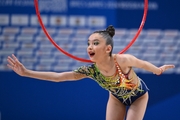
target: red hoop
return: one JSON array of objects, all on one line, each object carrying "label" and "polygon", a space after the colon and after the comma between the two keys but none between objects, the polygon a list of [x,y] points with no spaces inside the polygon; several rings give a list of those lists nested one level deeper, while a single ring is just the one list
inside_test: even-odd
[{"label": "red hoop", "polygon": [[[44,32],[50,41],[56,48],[69,57],[70,57],[76,60],[83,62],[92,62],[91,60],[83,59],[84,58],[79,58],[75,56],[74,56],[71,54],[67,52],[57,45],[51,37],[47,31],[43,23],[39,12],[38,5],[38,0],[34,0],[34,2],[37,18],[38,16],[38,20]],[[145,23],[147,14],[148,6],[148,0],[144,0],[144,12],[142,21],[138,30],[136,34],[129,44],[121,51],[118,53],[121,54],[125,52],[129,49],[136,40],[143,28]]]},{"label": "red hoop", "polygon": [[142,21],[138,30],[134,37],[131,41],[123,50],[118,53],[121,54],[125,52],[129,49],[129,47],[133,46],[132,45],[136,40],[143,28],[146,20],[148,7],[148,0],[144,0],[144,12],[143,16]]}]

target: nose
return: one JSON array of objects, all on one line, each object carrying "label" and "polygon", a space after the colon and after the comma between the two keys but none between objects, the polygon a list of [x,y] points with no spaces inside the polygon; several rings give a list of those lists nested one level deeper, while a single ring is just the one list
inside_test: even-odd
[{"label": "nose", "polygon": [[92,45],[89,45],[87,49],[90,50],[92,50]]}]

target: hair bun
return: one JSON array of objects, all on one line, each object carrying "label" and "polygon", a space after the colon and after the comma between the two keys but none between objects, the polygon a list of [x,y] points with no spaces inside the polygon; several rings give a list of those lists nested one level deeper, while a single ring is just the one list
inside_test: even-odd
[{"label": "hair bun", "polygon": [[106,30],[111,37],[113,37],[115,34],[115,28],[111,25],[107,27]]}]

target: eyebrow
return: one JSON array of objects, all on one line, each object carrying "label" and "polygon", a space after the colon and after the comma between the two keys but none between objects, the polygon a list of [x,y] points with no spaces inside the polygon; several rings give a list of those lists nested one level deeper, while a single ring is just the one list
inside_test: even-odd
[{"label": "eyebrow", "polygon": [[[93,39],[95,40],[91,40],[94,41],[101,41],[97,39]],[[88,38],[88,43],[90,41]]]}]

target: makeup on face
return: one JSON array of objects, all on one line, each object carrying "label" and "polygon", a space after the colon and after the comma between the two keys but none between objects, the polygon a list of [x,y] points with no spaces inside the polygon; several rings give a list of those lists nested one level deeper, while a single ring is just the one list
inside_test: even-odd
[{"label": "makeup on face", "polygon": [[88,45],[87,50],[87,52],[91,60],[96,58],[93,57],[102,50],[103,50],[103,46],[105,45],[105,41],[101,39],[103,38],[98,34],[94,34],[89,37],[87,45]]},{"label": "makeup on face", "polygon": [[[95,46],[99,44],[99,41],[98,40],[94,40],[92,41],[88,40],[88,50],[87,48],[89,56],[92,57],[96,54],[95,53],[93,50],[93,46],[95,45]],[[92,48],[89,48],[90,47]]]}]

